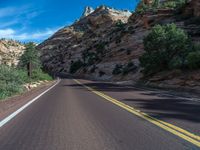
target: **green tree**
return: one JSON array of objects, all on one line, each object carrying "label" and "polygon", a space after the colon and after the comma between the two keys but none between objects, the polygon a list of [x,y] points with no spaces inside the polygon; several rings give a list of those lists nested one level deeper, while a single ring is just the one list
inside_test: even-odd
[{"label": "green tree", "polygon": [[36,50],[36,45],[34,43],[30,42],[31,43],[28,43],[24,46],[26,47],[25,50],[24,54],[21,56],[19,66],[22,68],[27,68],[29,77],[31,77],[33,68],[40,68],[39,53],[37,49]]},{"label": "green tree", "polygon": [[144,48],[145,52],[143,56],[140,59],[141,66],[144,68],[144,73],[146,74],[150,74],[169,69],[174,68],[179,68],[184,67],[184,66],[186,62],[186,58],[191,48],[191,43],[189,38],[187,34],[181,29],[177,28],[175,24],[169,24],[163,26],[159,25],[155,26],[152,30],[147,37],[144,38]]}]

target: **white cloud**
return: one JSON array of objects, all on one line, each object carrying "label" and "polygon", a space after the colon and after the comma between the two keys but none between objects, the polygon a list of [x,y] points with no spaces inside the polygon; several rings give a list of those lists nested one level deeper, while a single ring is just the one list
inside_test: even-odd
[{"label": "white cloud", "polygon": [[23,5],[25,6],[17,7],[10,7],[0,8],[0,17],[1,21],[0,28],[5,28],[14,25],[18,24],[25,25],[30,23],[32,18],[34,18],[38,16],[45,11],[38,10],[38,8],[32,7],[31,7],[28,5]]},{"label": "white cloud", "polygon": [[11,29],[3,29],[5,30],[0,30],[0,37],[3,38],[7,38],[15,34],[15,31]]},{"label": "white cloud", "polygon": [[29,6],[23,5],[25,6],[17,7],[10,7],[0,8],[0,18],[14,16],[19,16],[27,13],[31,11],[32,13],[33,9],[32,11]]},{"label": "white cloud", "polygon": [[8,21],[1,21],[0,26],[0,28],[5,28],[9,26],[14,25],[20,22],[16,19]]},{"label": "white cloud", "polygon": [[55,29],[45,29],[44,31],[40,31],[33,33],[17,33],[15,30],[11,29],[4,29],[2,30],[1,28],[0,33],[0,38],[5,38],[17,40],[22,41],[28,41],[32,40],[36,41],[34,40],[40,41],[45,39],[49,37],[53,34],[59,29],[57,28]]}]

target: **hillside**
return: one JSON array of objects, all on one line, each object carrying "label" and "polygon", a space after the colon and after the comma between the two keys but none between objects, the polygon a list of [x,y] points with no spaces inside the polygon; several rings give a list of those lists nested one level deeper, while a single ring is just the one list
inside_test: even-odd
[{"label": "hillside", "polygon": [[15,66],[17,65],[19,61],[19,57],[23,54],[25,47],[24,45],[16,41],[12,40],[1,39],[0,42],[0,64],[5,64],[11,66]]},{"label": "hillside", "polygon": [[[57,32],[51,37],[39,45],[38,47],[41,51],[41,57],[45,70],[52,73],[64,72],[65,73],[70,73],[84,77],[88,77],[96,79],[111,80],[132,80],[137,81],[143,77],[139,61],[139,57],[144,53],[143,46],[143,39],[149,32],[154,25],[159,24],[175,23],[180,28],[184,29],[191,37],[193,41],[198,43],[200,40],[200,31],[198,18],[200,14],[199,9],[199,0],[191,0],[183,8],[178,10],[166,7],[160,7],[156,9],[156,12],[149,9],[144,12],[140,11],[142,5],[139,5],[135,13],[131,13],[127,11],[116,10],[105,6],[101,6],[94,10],[92,8],[88,7],[79,20],[69,27],[65,27]],[[169,5],[166,1],[162,1],[163,5]],[[153,77],[152,82],[157,81]],[[197,71],[192,74],[198,75]],[[118,68],[120,68],[121,72],[118,72]],[[163,81],[166,78],[161,77]],[[171,84],[177,84],[175,81]],[[169,83],[168,78],[166,84]],[[188,80],[189,77],[183,80]]]}]

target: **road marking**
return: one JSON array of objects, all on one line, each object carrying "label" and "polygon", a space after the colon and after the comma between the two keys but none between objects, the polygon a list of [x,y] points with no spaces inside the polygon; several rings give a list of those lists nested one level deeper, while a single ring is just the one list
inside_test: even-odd
[{"label": "road marking", "polygon": [[2,127],[16,116],[26,108],[31,105],[31,104],[37,100],[46,93],[56,86],[60,81],[60,79],[59,79],[56,84],[55,84],[45,91],[36,97],[26,104],[20,108],[16,111],[14,112],[10,115],[1,121],[0,122],[0,129]]},{"label": "road marking", "polygon": [[194,134],[181,128],[171,124],[155,118],[150,116],[149,115],[126,104],[121,102],[120,101],[113,98],[107,95],[83,84],[79,81],[75,79],[73,79],[75,82],[81,85],[86,88],[90,91],[101,97],[114,104],[124,109],[133,114],[146,120],[163,129],[185,140],[199,147],[200,147],[200,136]]}]

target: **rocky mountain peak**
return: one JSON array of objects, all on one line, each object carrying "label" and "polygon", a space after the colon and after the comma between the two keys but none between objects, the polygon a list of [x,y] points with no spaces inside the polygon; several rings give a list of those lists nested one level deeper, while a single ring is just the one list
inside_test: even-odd
[{"label": "rocky mountain peak", "polygon": [[92,7],[86,6],[84,11],[81,17],[82,18],[83,18],[89,15],[94,12],[94,9]]},{"label": "rocky mountain peak", "polygon": [[110,14],[115,16],[120,15],[121,16],[130,17],[130,16],[132,13],[128,10],[118,10],[114,8],[103,5],[102,5],[98,7],[97,7],[95,11],[95,13],[100,12],[103,14],[104,13]]}]

